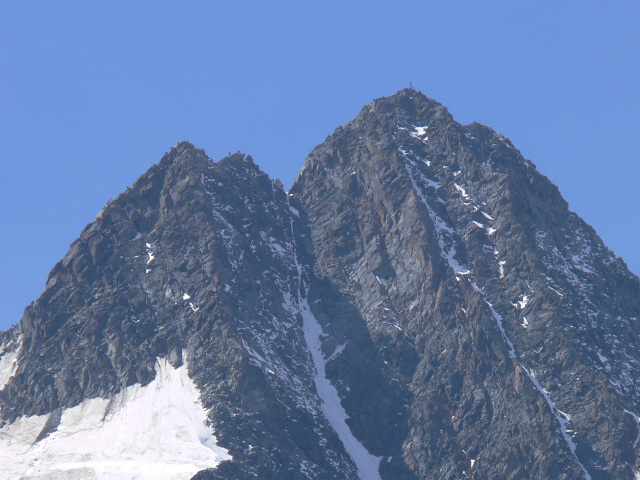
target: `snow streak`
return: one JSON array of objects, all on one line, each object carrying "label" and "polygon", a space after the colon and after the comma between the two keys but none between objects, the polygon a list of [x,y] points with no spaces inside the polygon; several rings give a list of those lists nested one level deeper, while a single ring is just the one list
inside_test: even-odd
[{"label": "snow streak", "polygon": [[441,255],[448,263],[454,271],[455,275],[468,275],[470,272],[466,267],[462,265],[454,258],[456,254],[455,243],[453,238],[454,230],[446,224],[444,220],[436,214],[429,204],[421,189],[418,187],[417,179],[430,186],[438,188],[439,184],[432,180],[425,177],[422,173],[417,170],[415,162],[408,158],[404,149],[399,149],[406,161],[405,166],[411,180],[414,190],[426,207],[435,228]]},{"label": "snow streak", "polygon": [[[471,286],[481,297],[489,309],[501,333],[503,340],[508,347],[510,358],[516,360],[536,388],[545,399],[558,423],[564,440],[583,473],[586,480],[591,480],[591,476],[576,455],[576,445],[570,433],[570,416],[560,410],[555,404],[549,393],[542,386],[532,371],[526,368],[519,359],[513,343],[509,337],[503,325],[503,318],[486,298],[483,292],[472,279],[471,272],[454,258],[456,252],[454,235],[455,231],[440,218],[431,207],[418,183],[420,181],[428,186],[438,185],[436,181],[426,178],[423,173],[418,170],[416,161],[409,158],[405,149],[399,146],[399,151],[405,160],[405,167],[408,173],[414,190],[425,206],[434,225],[442,256],[453,270],[459,281],[461,275],[468,275]],[[464,199],[468,200],[469,196],[464,189],[457,184],[453,186],[459,191]],[[503,263],[500,261],[500,278],[504,277]],[[430,166],[431,162],[423,161],[426,166]],[[523,308],[526,303],[526,297],[522,302]],[[486,219],[492,219],[489,215],[485,214]],[[416,156],[417,160],[421,159]]]},{"label": "snow streak", "polygon": [[306,297],[303,293],[307,291],[307,287],[304,283],[303,276],[303,266],[298,262],[292,218],[291,223],[292,238],[294,243],[293,248],[294,261],[298,272],[297,307],[303,319],[304,338],[316,370],[314,379],[318,395],[322,401],[322,411],[327,420],[338,436],[347,452],[357,467],[358,475],[361,480],[381,480],[379,472],[379,464],[382,458],[371,455],[361,442],[355,438],[346,422],[348,416],[341,404],[339,395],[335,387],[326,376],[326,366],[327,362],[321,349],[323,333],[321,326],[311,310]]}]

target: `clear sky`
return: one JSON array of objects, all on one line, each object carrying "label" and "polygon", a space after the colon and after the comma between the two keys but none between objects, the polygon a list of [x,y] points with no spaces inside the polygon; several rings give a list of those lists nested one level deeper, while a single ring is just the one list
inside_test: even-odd
[{"label": "clear sky", "polygon": [[65,255],[69,245],[109,199],[120,193],[179,140],[189,140],[216,160],[237,149],[252,155],[261,168],[289,186],[310,150],[374,98],[389,95],[413,82],[414,87],[447,106],[459,123],[479,121],[504,134],[557,185],[574,210],[593,225],[611,249],[626,260],[633,271],[640,274],[640,188],[640,1],[432,1],[212,2],[126,1],[94,2],[4,2],[0,19],[0,301],[0,330],[18,322],[25,306],[40,295],[51,267]]}]

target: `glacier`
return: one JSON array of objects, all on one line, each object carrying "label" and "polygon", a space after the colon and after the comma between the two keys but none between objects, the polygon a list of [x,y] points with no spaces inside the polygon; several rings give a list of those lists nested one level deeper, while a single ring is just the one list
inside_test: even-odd
[{"label": "glacier", "polygon": [[216,438],[207,425],[206,413],[199,399],[199,391],[188,375],[186,363],[175,369],[165,358],[156,360],[156,378],[146,386],[132,385],[109,399],[97,398],[89,399],[74,407],[63,411],[57,431],[36,442],[51,415],[24,417],[0,429],[0,478],[51,479],[65,479],[88,478],[102,480],[127,478],[169,480],[189,479],[198,471],[217,466],[221,461],[232,460],[226,449],[217,445]]}]

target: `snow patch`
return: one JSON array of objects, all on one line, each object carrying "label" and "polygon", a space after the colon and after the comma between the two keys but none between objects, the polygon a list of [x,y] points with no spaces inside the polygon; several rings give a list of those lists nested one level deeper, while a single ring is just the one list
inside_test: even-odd
[{"label": "snow patch", "polygon": [[459,192],[464,199],[469,199],[469,195],[467,194],[465,189],[456,183],[454,183],[454,185],[455,189]]},{"label": "snow patch", "polygon": [[526,307],[529,301],[529,299],[528,295],[523,295],[520,300],[516,301],[516,303],[512,303],[513,306],[518,308],[522,310]]},{"label": "snow patch", "polygon": [[334,359],[339,355],[341,354],[348,342],[348,339],[347,341],[337,347],[336,348],[334,352],[327,358],[325,363],[328,363]]},{"label": "snow patch", "polygon": [[626,409],[624,409],[625,412],[633,417],[636,423],[636,425],[638,429],[638,434],[634,442],[633,446],[634,450],[640,442],[640,417],[636,414]]},{"label": "snow patch", "polygon": [[243,345],[244,347],[251,356],[260,363],[268,364],[264,357],[257,352],[255,350],[248,346],[244,340],[242,340]]},{"label": "snow patch", "polygon": [[409,133],[412,137],[422,139],[423,141],[427,141],[429,137],[426,137],[428,126],[414,126],[414,127],[413,131]]},{"label": "snow patch", "polygon": [[283,259],[287,258],[291,246],[288,243],[284,246],[281,245],[276,238],[272,237],[261,231],[261,237],[266,245],[268,246],[274,255],[278,256]]},{"label": "snow patch", "polygon": [[188,376],[186,363],[176,370],[164,358],[156,362],[156,379],[146,386],[132,385],[110,399],[97,398],[86,400],[78,406],[64,410],[57,430],[41,441],[34,443],[49,415],[24,417],[0,429],[0,478],[83,478],[108,479],[124,478],[172,480],[189,479],[198,471],[214,467],[222,461],[232,459],[227,450],[218,446],[215,438],[207,424],[207,415],[199,399],[199,390]]},{"label": "snow patch", "polygon": [[155,257],[154,252],[150,249],[152,249],[152,247],[150,243],[146,243],[145,245],[146,245],[148,257],[147,264],[148,265],[153,261]]},{"label": "snow patch", "polygon": [[[18,365],[18,358],[21,348],[22,335],[20,335],[17,340],[18,346],[10,352],[6,352],[6,346],[1,354],[0,361],[0,392],[5,387],[9,380],[16,372]],[[11,347],[10,343],[7,347]]]}]

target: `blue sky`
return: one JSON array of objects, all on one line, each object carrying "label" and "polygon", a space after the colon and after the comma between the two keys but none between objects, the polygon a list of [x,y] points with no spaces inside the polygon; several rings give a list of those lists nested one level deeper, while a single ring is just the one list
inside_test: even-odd
[{"label": "blue sky", "polygon": [[611,249],[626,260],[633,271],[640,274],[640,190],[637,183],[640,178],[640,4],[636,1],[598,2],[416,1],[343,1],[314,2],[123,2],[4,2],[0,22],[0,216],[0,268],[1,330],[20,320],[23,308],[41,294],[48,272],[107,201],[125,189],[177,141],[189,140],[216,160],[237,149],[252,155],[261,168],[289,186],[310,150],[374,98],[389,95],[413,82],[413,86],[446,105],[460,123],[479,121],[504,134],[557,185],[574,210],[593,225]]}]

